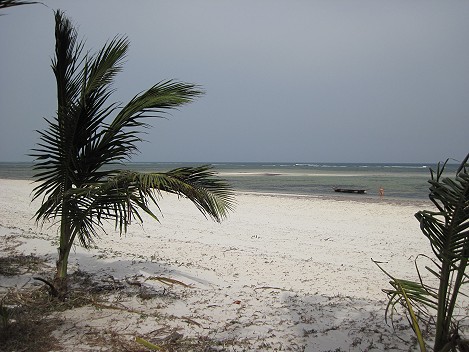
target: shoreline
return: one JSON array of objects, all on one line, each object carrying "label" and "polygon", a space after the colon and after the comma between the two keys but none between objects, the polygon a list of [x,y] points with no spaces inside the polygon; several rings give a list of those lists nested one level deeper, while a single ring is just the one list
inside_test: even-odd
[{"label": "shoreline", "polygon": [[[386,203],[398,205],[432,206],[432,202],[428,198],[413,198],[385,196],[381,197],[377,194],[376,195],[368,193],[363,195],[349,194],[345,194],[337,195],[331,191],[331,194],[306,194],[286,193],[278,192],[256,191],[237,189],[233,193],[242,195],[244,194],[248,195],[271,196],[299,198],[306,198],[341,201],[350,201],[368,203]],[[35,180],[32,178],[4,178],[0,177],[0,183],[3,181],[15,181],[26,182],[31,185],[35,185]]]},{"label": "shoreline", "polygon": [[339,202],[343,201],[347,202],[348,201],[360,203],[384,204],[408,206],[431,207],[432,203],[429,199],[411,198],[390,197],[386,196],[381,197],[368,194],[363,195],[347,194],[336,195],[331,193],[330,195],[310,194],[279,193],[273,192],[260,192],[244,190],[237,190],[234,194],[258,196],[294,198],[308,198],[322,200],[338,201]]}]

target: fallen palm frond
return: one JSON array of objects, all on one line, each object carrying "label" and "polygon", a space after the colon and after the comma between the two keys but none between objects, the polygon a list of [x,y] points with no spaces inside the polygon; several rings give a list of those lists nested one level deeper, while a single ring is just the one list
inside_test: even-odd
[{"label": "fallen palm frond", "polygon": [[268,289],[272,290],[289,291],[289,290],[283,288],[270,286],[260,286],[262,287],[258,287],[254,288],[254,290],[258,290],[263,289],[270,290]]},{"label": "fallen palm frond", "polygon": [[154,351],[159,351],[163,350],[163,348],[154,344],[151,343],[142,338],[138,337],[136,337],[135,341],[145,347],[150,349]]},{"label": "fallen palm frond", "polygon": [[146,277],[145,281],[150,280],[155,280],[160,282],[169,286],[178,285],[188,288],[192,288],[192,286],[184,283],[178,280],[170,278],[157,276],[151,276],[147,278]]},{"label": "fallen palm frond", "polygon": [[200,327],[202,327],[202,324],[199,323],[191,318],[190,318],[186,316],[182,316],[181,318],[186,322],[197,326]]}]

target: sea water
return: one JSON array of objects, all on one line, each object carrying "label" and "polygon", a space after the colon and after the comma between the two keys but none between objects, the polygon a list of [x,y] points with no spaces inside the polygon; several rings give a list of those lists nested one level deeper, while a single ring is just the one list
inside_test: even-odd
[{"label": "sea water", "polygon": [[[362,197],[379,196],[379,189],[383,187],[385,197],[389,198],[410,199],[428,199],[428,193],[430,173],[430,168],[436,168],[436,165],[418,164],[386,164],[322,163],[240,163],[238,164],[215,164],[216,169],[238,190],[285,194],[351,197],[358,198]],[[357,189],[366,190],[366,195],[354,194],[349,195],[333,193],[335,188]],[[457,165],[448,165],[446,170],[448,175],[452,176],[457,169]]]},{"label": "sea water", "polygon": [[[379,197],[379,189],[383,187],[385,198],[392,199],[416,199],[421,200],[428,199],[430,169],[436,169],[437,165],[423,164],[402,164],[332,163],[211,163],[213,167],[221,177],[228,181],[236,191],[313,196],[324,196],[353,197],[358,199],[366,197]],[[0,163],[0,178],[19,179],[33,179],[32,163]],[[149,162],[147,163],[128,163],[125,168],[143,172],[164,171],[179,167],[200,165],[205,163],[165,163]],[[365,189],[366,195],[354,194],[350,195],[334,193],[334,188]],[[449,163],[446,167],[446,175],[453,177],[458,165]]]}]

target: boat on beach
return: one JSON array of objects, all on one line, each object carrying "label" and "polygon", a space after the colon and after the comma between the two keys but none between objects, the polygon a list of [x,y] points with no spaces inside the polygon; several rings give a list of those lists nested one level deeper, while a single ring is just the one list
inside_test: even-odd
[{"label": "boat on beach", "polygon": [[343,193],[349,193],[362,194],[366,194],[366,189],[359,189],[343,188],[339,188],[338,187],[334,188],[335,193],[336,192]]}]

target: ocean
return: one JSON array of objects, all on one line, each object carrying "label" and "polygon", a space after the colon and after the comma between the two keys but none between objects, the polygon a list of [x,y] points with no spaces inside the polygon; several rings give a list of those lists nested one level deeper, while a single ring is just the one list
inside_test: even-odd
[{"label": "ocean", "polygon": [[[379,188],[384,188],[385,199],[396,199],[423,200],[428,199],[428,180],[430,176],[430,168],[436,169],[436,165],[424,164],[406,164],[346,163],[213,163],[211,164],[221,177],[227,180],[236,191],[311,196],[334,197],[350,197],[358,199],[371,198],[379,198]],[[0,167],[0,178],[15,179],[33,179],[32,163],[9,163],[1,162]],[[176,167],[200,165],[204,163],[150,163],[129,163],[124,167],[145,172],[156,171],[165,171]],[[366,189],[366,194],[347,194],[334,192],[334,188]],[[446,171],[448,176],[453,176],[458,166],[454,164],[448,164]]]}]

